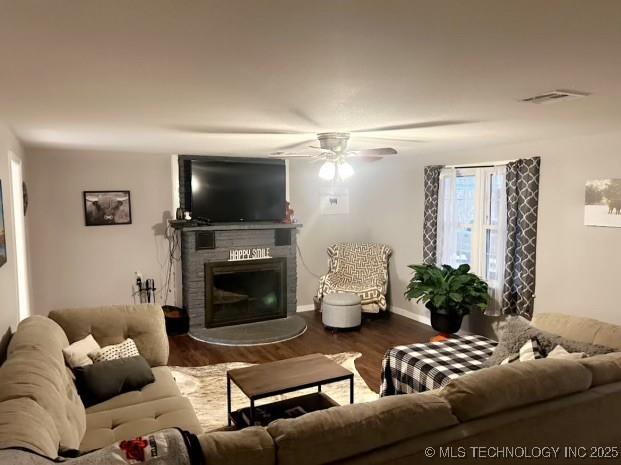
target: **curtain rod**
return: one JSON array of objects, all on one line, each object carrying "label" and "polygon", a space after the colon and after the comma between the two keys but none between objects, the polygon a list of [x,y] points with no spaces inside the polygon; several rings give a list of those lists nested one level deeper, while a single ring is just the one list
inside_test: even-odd
[{"label": "curtain rod", "polygon": [[443,167],[448,168],[460,169],[465,168],[490,168],[492,167],[505,165],[510,162],[515,161],[513,160],[505,160],[503,161],[486,163],[482,164],[476,164],[454,165],[446,165]]}]

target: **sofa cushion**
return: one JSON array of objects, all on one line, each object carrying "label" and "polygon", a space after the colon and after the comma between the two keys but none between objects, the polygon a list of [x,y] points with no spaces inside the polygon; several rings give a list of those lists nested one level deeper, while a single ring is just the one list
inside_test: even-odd
[{"label": "sofa cushion", "polygon": [[22,349],[31,349],[35,347],[39,347],[48,352],[56,352],[62,357],[62,349],[69,346],[69,342],[62,328],[57,324],[47,318],[37,315],[25,319],[20,322],[7,348],[7,359],[14,352],[20,351]]},{"label": "sofa cushion", "polygon": [[141,355],[153,366],[162,366],[167,364],[169,352],[168,344],[163,313],[160,306],[149,304],[139,304],[76,309],[56,310],[50,312],[49,317],[60,325],[64,330],[70,342],[74,342],[91,334],[101,346],[111,345],[120,343],[129,338],[133,339]]},{"label": "sofa cushion", "polygon": [[410,394],[398,396],[385,397],[373,402],[348,405],[310,413],[295,419],[283,419],[272,422],[267,429],[277,445],[277,457],[279,465],[309,465],[322,464],[342,459],[394,443],[420,434],[456,424],[457,420],[451,412],[450,405],[443,399],[433,395]]},{"label": "sofa cushion", "polygon": [[85,430],[85,410],[76,390],[71,372],[65,365],[62,349],[70,344],[60,327],[50,319],[40,316],[33,316],[21,321],[9,344],[7,360],[0,369],[0,402],[23,397],[30,398],[42,407],[51,416],[59,435],[59,450],[77,449]]},{"label": "sofa cushion", "polygon": [[54,460],[58,455],[60,436],[55,423],[49,413],[32,399],[25,397],[21,397],[0,402],[0,449],[11,448],[23,448]]},{"label": "sofa cushion", "polygon": [[110,410],[169,397],[182,396],[169,368],[164,366],[152,368],[152,372],[155,379],[153,383],[148,384],[141,389],[124,393],[110,399],[87,408],[86,413],[88,414],[106,410]]},{"label": "sofa cushion", "polygon": [[275,446],[271,437],[265,428],[259,427],[249,427],[240,431],[214,432],[198,436],[206,464],[213,465],[249,464],[256,465],[272,465],[276,463],[276,458]]},{"label": "sofa cushion", "polygon": [[560,313],[536,313],[532,321],[533,326],[545,331],[560,335],[565,338],[592,344],[614,348],[614,349],[621,352],[621,326],[616,325],[589,318],[562,314]]},{"label": "sofa cushion", "polygon": [[74,372],[79,393],[85,406],[90,406],[107,400],[124,393],[138,390],[154,381],[154,377],[150,367],[145,359],[140,356],[135,356],[96,363],[87,366],[75,368]]},{"label": "sofa cushion", "polygon": [[591,386],[592,377],[591,372],[577,361],[554,359],[542,359],[499,366],[472,372],[453,380],[439,391],[439,395],[450,403],[453,413],[462,421],[467,421],[510,409],[520,407],[586,390]]},{"label": "sofa cushion", "polygon": [[513,317],[508,319],[506,323],[497,345],[493,353],[483,365],[487,367],[498,365],[504,360],[511,355],[518,352],[520,348],[529,340],[536,337],[545,355],[546,355],[558,345],[561,345],[570,352],[583,352],[588,355],[594,355],[611,352],[615,350],[609,347],[594,345],[586,342],[567,339],[556,334],[553,334],[530,325],[528,321],[520,317]]},{"label": "sofa cushion", "polygon": [[592,381],[592,386],[597,386],[621,381],[621,352],[615,352],[613,353],[605,354],[582,359],[578,361],[591,372],[593,378]]},{"label": "sofa cushion", "polygon": [[101,448],[117,441],[130,439],[168,428],[177,427],[196,434],[203,433],[190,401],[183,397],[170,397],[114,409],[101,411],[87,414],[86,419],[87,429],[79,449],[84,452]]}]

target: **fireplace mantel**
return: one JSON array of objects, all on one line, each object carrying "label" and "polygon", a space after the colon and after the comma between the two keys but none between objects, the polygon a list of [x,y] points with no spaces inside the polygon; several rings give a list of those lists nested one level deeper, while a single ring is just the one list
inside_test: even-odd
[{"label": "fireplace mantel", "polygon": [[184,231],[214,231],[237,230],[250,230],[273,229],[289,229],[302,228],[303,224],[299,223],[286,224],[284,223],[264,223],[266,222],[256,223],[246,222],[240,223],[221,223],[209,225],[193,226],[186,226],[182,223],[170,223],[175,228]]}]

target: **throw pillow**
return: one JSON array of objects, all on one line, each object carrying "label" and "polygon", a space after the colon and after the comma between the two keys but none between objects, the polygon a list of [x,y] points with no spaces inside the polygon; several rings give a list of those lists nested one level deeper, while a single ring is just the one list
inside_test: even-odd
[{"label": "throw pillow", "polygon": [[504,360],[511,355],[519,352],[519,349],[531,338],[536,337],[540,344],[543,354],[546,355],[554,349],[557,345],[561,345],[570,352],[583,352],[588,356],[613,352],[615,349],[608,347],[571,340],[536,328],[531,326],[527,320],[519,317],[507,319],[505,328],[493,353],[483,366],[488,367],[499,365]]},{"label": "throw pillow", "polygon": [[148,362],[141,356],[124,358],[96,363],[87,366],[79,367],[74,370],[78,392],[85,406],[85,408],[104,401],[123,393],[140,389],[148,384],[154,382],[154,376]]},{"label": "throw pillow", "polygon": [[548,354],[547,358],[566,359],[580,359],[586,356],[584,352],[570,352],[566,350],[562,345],[558,345]]},{"label": "throw pillow", "polygon": [[7,355],[8,346],[12,337],[13,334],[10,327],[9,327],[5,333],[0,339],[0,366],[6,361]]},{"label": "throw pillow", "polygon": [[87,337],[75,342],[62,350],[66,363],[72,368],[89,365],[93,363],[88,354],[100,349],[99,345],[90,333]]},{"label": "throw pillow", "polygon": [[545,358],[545,357],[541,350],[539,342],[536,338],[532,338],[524,344],[520,349],[518,354],[514,354],[510,356],[503,360],[500,364],[502,365],[519,361],[521,362],[526,361],[541,359]]},{"label": "throw pillow", "polygon": [[118,344],[106,346],[97,350],[88,353],[88,355],[93,362],[98,363],[98,362],[114,360],[123,358],[134,357],[140,355],[136,345],[132,339],[129,338]]}]

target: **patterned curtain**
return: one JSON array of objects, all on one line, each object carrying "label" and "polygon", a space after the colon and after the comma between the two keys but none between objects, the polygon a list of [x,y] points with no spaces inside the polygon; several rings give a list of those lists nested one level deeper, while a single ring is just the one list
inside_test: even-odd
[{"label": "patterned curtain", "polygon": [[438,201],[439,185],[439,179],[442,166],[437,165],[435,166],[428,166],[424,168],[424,193],[425,197],[424,204],[423,248],[423,261],[427,264],[436,264],[437,244]]},{"label": "patterned curtain", "polygon": [[507,239],[505,259],[505,272],[502,310],[502,314],[517,314],[529,319],[532,317],[535,293],[536,242],[540,165],[540,157],[521,159],[507,164],[506,171],[507,217]]}]

